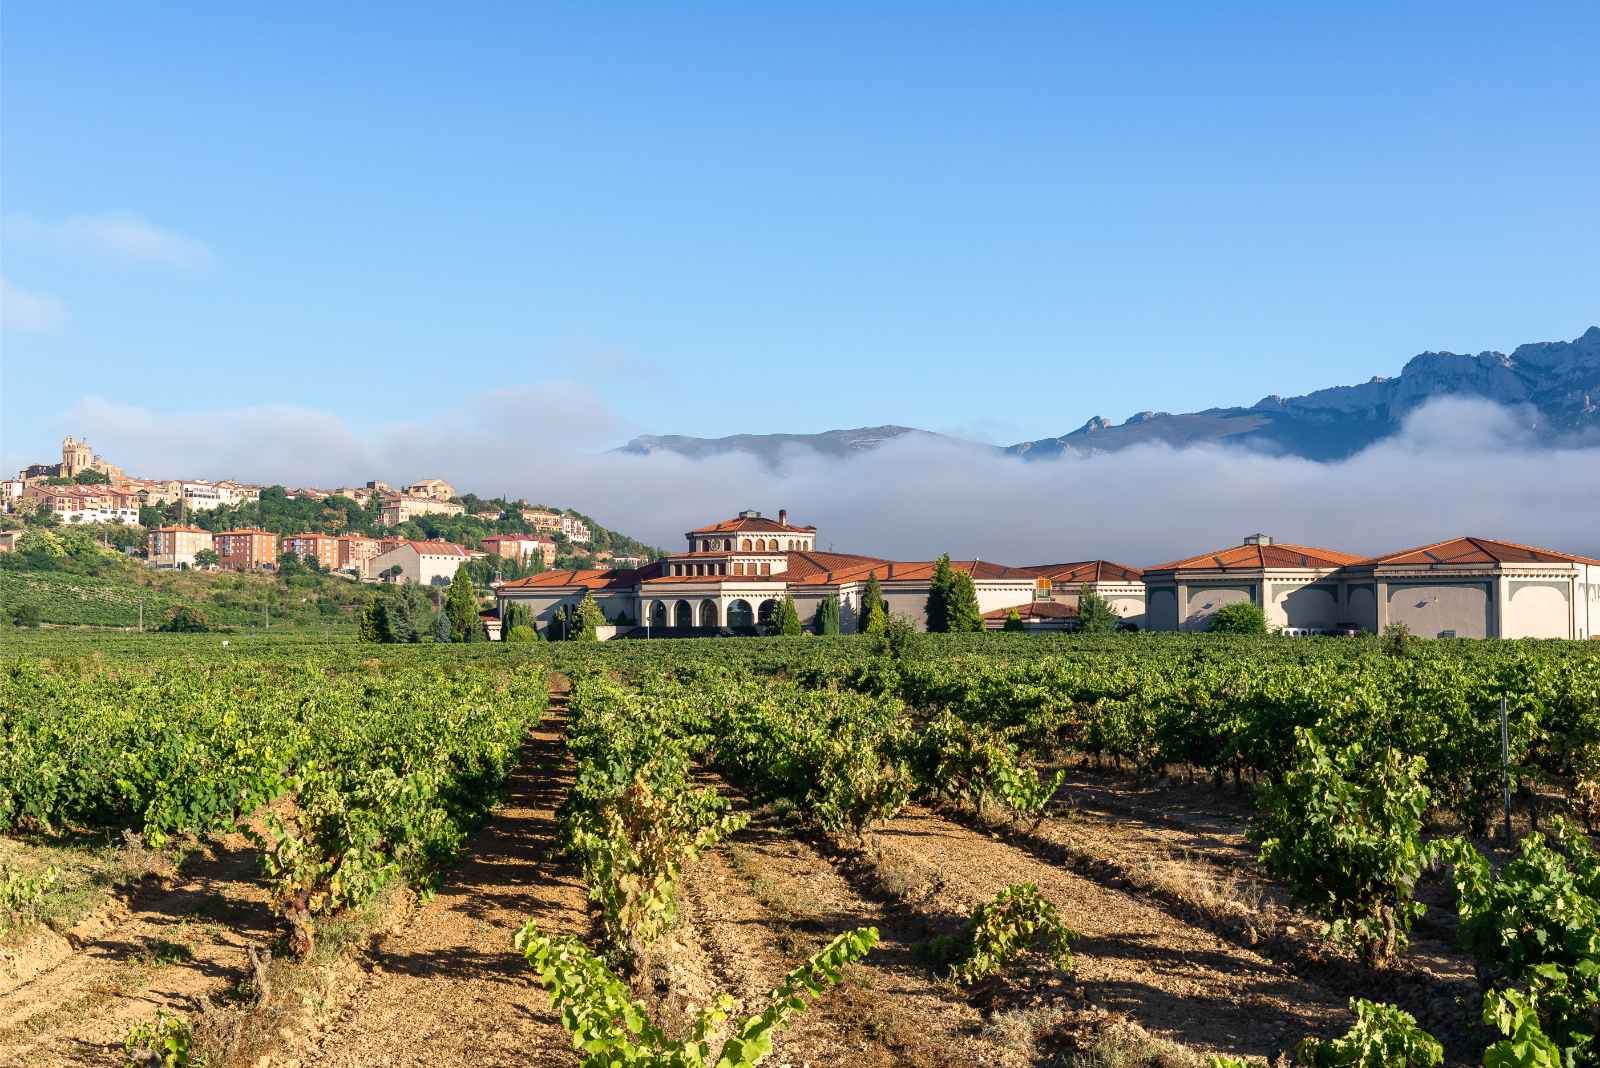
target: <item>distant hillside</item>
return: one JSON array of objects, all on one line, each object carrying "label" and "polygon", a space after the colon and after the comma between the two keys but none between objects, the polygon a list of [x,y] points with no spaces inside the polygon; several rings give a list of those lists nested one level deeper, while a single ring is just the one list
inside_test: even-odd
[{"label": "distant hillside", "polygon": [[[1408,360],[1397,377],[1376,377],[1361,385],[1334,387],[1295,397],[1268,396],[1247,407],[1227,407],[1187,413],[1142,412],[1117,425],[1098,415],[1068,434],[1012,445],[1003,451],[1030,460],[1119,449],[1152,441],[1179,446],[1206,443],[1226,443],[1318,460],[1342,459],[1398,431],[1405,417],[1427,401],[1446,396],[1476,397],[1531,409],[1531,429],[1548,442],[1575,435],[1600,435],[1600,327],[1592,327],[1574,341],[1525,344],[1508,355],[1496,352],[1467,355],[1427,351]],[[808,434],[747,434],[718,438],[639,436],[617,451],[638,454],[672,452],[695,459],[741,451],[775,465],[786,449],[803,446],[829,457],[846,458],[907,435],[946,442],[956,439],[905,426],[886,426]]]}]

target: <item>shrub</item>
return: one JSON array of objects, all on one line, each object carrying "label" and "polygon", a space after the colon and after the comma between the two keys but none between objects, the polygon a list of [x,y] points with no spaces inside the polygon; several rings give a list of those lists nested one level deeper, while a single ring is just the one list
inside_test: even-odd
[{"label": "shrub", "polygon": [[22,603],[12,607],[9,614],[11,622],[17,627],[38,628],[41,624],[41,610],[37,604],[29,603]]},{"label": "shrub", "polygon": [[1422,818],[1430,795],[1422,780],[1424,761],[1406,757],[1392,748],[1376,752],[1356,741],[1331,754],[1313,730],[1296,728],[1296,762],[1280,782],[1264,791],[1255,837],[1261,842],[1260,857],[1268,872],[1287,883],[1295,897],[1328,922],[1326,935],[1374,963],[1391,961],[1406,946],[1406,932],[1424,907],[1411,899],[1428,854],[1421,840]]},{"label": "shrub", "polygon": [[1080,592],[1078,604],[1078,628],[1081,633],[1095,634],[1115,632],[1122,621],[1107,600],[1085,587]]},{"label": "shrub", "polygon": [[172,611],[167,620],[161,627],[161,631],[175,633],[192,633],[205,632],[210,630],[206,615],[201,609],[191,606],[179,606]]},{"label": "shrub", "polygon": [[1006,965],[1025,953],[1032,952],[1044,955],[1065,971],[1071,968],[1070,941],[1079,936],[1065,926],[1055,906],[1031,882],[1009,886],[976,910],[960,935],[937,938],[929,946],[929,954],[938,962],[950,964],[950,977],[958,983],[967,984],[998,974]]},{"label": "shrub", "polygon": [[124,1042],[125,1065],[130,1068],[197,1068],[204,1064],[204,1059],[192,1050],[193,1036],[191,1025],[180,1016],[158,1011],[154,1020],[140,1023],[131,1028]]},{"label": "shrub", "polygon": [[1343,1037],[1334,1040],[1304,1039],[1297,1050],[1294,1063],[1302,1068],[1426,1068],[1442,1063],[1444,1049],[1437,1040],[1418,1027],[1414,1017],[1393,1005],[1352,998],[1349,1006],[1356,1017],[1356,1023]]},{"label": "shrub", "polygon": [[1025,627],[1022,619],[1018,612],[1013,608],[1008,614],[1001,629],[1006,632],[1019,633],[1025,632]]},{"label": "shrub", "polygon": [[536,628],[526,624],[515,625],[505,636],[503,640],[509,643],[535,643],[541,640]]},{"label": "shrub", "polygon": [[1265,615],[1261,608],[1250,602],[1235,602],[1220,609],[1212,616],[1208,630],[1215,633],[1254,635],[1266,635]]}]

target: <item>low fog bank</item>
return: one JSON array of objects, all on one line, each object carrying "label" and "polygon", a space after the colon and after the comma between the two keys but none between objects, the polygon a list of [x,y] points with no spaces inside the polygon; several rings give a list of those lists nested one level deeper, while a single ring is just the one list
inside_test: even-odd
[{"label": "low fog bank", "polygon": [[330,412],[265,406],[176,417],[97,399],[85,400],[63,422],[88,432],[98,451],[137,474],[238,479],[331,487],[380,478],[393,482],[443,476],[464,492],[512,496],[577,509],[618,530],[667,548],[681,547],[683,531],[745,508],[788,509],[793,520],[818,527],[820,548],[922,560],[942,552],[1019,565],[1102,557],[1141,567],[1238,542],[1257,530],[1282,540],[1368,554],[1396,550],[1461,534],[1481,535],[1600,556],[1600,446],[1536,448],[1525,431],[1528,415],[1477,400],[1441,399],[1414,413],[1400,434],[1343,462],[1323,463],[1215,446],[1176,449],[1155,444],[1112,453],[1031,463],[943,442],[900,440],[847,460],[832,460],[798,447],[775,472],[749,456],[733,455],[693,462],[674,455],[633,456],[605,452],[623,425],[587,388],[559,383],[486,395],[469,408],[363,436]]}]

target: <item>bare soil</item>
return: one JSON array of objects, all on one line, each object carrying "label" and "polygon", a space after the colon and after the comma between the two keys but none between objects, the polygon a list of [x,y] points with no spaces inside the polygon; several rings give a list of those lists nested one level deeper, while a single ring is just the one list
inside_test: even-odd
[{"label": "bare soil", "polygon": [[11,953],[5,973],[0,973],[0,1065],[105,1065],[117,1054],[130,1027],[164,1010],[189,1016],[209,1000],[223,998],[249,971],[248,947],[271,936],[272,919],[251,848],[241,834],[208,841],[174,873],[142,880],[131,891],[113,899],[62,934],[36,927]]}]

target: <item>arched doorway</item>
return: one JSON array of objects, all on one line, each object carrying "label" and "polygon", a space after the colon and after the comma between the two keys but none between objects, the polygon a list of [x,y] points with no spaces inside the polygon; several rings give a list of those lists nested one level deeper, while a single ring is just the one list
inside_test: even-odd
[{"label": "arched doorway", "polygon": [[729,628],[746,628],[754,626],[754,614],[751,607],[747,601],[740,599],[736,599],[729,604],[727,617]]},{"label": "arched doorway", "polygon": [[758,620],[762,626],[774,626],[778,623],[779,605],[776,600],[769,599],[762,602],[759,609]]},{"label": "arched doorway", "polygon": [[661,601],[654,601],[650,610],[650,626],[654,629],[666,629],[668,625],[668,612],[665,603]]},{"label": "arched doorway", "polygon": [[692,606],[685,600],[681,600],[676,603],[674,610],[674,626],[683,629],[690,629],[694,626]]},{"label": "arched doorway", "polygon": [[699,607],[700,627],[705,628],[715,628],[719,625],[717,615],[717,604],[713,601],[708,599],[702,601]]}]

